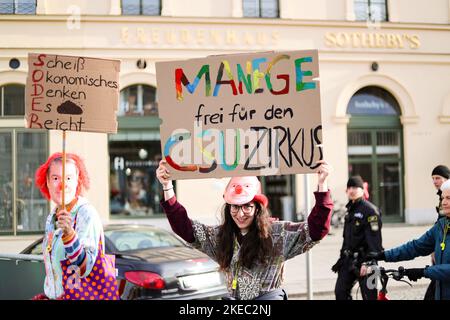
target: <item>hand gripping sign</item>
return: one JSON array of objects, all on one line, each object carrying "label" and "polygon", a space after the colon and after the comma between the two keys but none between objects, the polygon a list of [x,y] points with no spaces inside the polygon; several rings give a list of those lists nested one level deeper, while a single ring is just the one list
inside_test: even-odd
[{"label": "hand gripping sign", "polygon": [[304,173],[312,173],[317,166],[316,161],[323,159],[319,77],[318,50],[270,52],[214,56],[204,58],[156,63],[158,89],[159,109],[162,154],[172,168],[171,175],[173,179],[203,178],[256,175],[274,175]]}]

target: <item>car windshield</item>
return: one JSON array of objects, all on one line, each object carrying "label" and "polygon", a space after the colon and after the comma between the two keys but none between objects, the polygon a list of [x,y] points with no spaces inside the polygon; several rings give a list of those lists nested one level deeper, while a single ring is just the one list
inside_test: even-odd
[{"label": "car windshield", "polygon": [[149,228],[150,229],[135,228],[137,229],[128,229],[106,230],[105,235],[119,252],[131,250],[144,249],[160,247],[178,247],[183,246],[183,243],[165,230],[161,230]]}]

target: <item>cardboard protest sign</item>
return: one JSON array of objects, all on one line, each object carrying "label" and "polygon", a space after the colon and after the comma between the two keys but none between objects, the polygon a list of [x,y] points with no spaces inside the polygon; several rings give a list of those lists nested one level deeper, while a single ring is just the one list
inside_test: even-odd
[{"label": "cardboard protest sign", "polygon": [[82,57],[29,53],[28,58],[28,64],[29,68],[26,87],[26,101],[25,116],[27,128],[113,133],[117,133],[117,126],[116,113],[119,101],[119,81],[120,61]]},{"label": "cardboard protest sign", "polygon": [[311,173],[319,166],[316,162],[322,159],[322,134],[318,58],[318,50],[273,52],[211,56],[206,58],[156,63],[158,90],[161,141],[162,153],[171,168],[172,179],[201,178],[253,175],[274,175],[304,173]]}]

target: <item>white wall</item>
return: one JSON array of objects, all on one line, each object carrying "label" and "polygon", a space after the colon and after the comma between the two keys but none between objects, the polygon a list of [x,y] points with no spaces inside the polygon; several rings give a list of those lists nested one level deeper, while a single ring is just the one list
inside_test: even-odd
[{"label": "white wall", "polygon": [[110,14],[111,6],[111,1],[107,0],[42,0],[38,0],[39,5],[38,6],[39,11],[38,12],[39,14],[56,15],[62,15],[71,14],[79,11],[81,15],[106,15]]},{"label": "white wall", "polygon": [[191,0],[187,1],[183,0],[165,0],[162,2],[163,16],[186,17],[232,17],[233,1],[231,0],[212,1],[210,0]]},{"label": "white wall", "polygon": [[450,21],[450,2],[447,0],[430,0],[426,1],[420,0],[392,0],[388,2],[388,9],[389,21],[394,22],[428,23],[435,24],[448,24]]},{"label": "white wall", "polygon": [[280,17],[284,19],[297,19],[314,20],[312,19],[321,20],[346,20],[346,0],[313,0],[315,1],[307,0],[280,0]]}]

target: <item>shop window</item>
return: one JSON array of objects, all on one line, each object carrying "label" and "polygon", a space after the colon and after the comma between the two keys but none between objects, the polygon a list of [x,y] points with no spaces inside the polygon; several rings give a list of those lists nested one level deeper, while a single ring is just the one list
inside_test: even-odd
[{"label": "shop window", "polygon": [[23,116],[25,109],[25,86],[18,84],[11,84],[0,87],[0,107],[2,116]]},{"label": "shop window", "polygon": [[243,0],[243,17],[252,17],[273,18],[279,18],[279,0]]},{"label": "shop window", "polygon": [[0,0],[0,14],[36,14],[36,0]]},{"label": "shop window", "polygon": [[158,111],[157,109],[156,92],[156,87],[140,84],[136,85],[130,86],[122,90],[120,94],[120,108],[119,106],[118,116],[130,116],[153,115],[157,115]]},{"label": "shop window", "polygon": [[161,159],[161,149],[159,140],[134,140],[136,141],[128,140],[124,141],[109,141],[109,151],[111,162],[110,166],[111,170],[110,175],[110,203],[111,217],[129,216],[138,217],[149,217],[161,213],[160,204],[160,200],[163,199],[163,192],[162,187],[156,177],[156,170]]},{"label": "shop window", "polygon": [[122,3],[122,15],[138,15],[157,16],[161,15],[161,0],[122,0],[121,5]]},{"label": "shop window", "polygon": [[361,21],[388,21],[387,8],[387,0],[355,0],[354,4],[355,16],[356,20]]},{"label": "shop window", "polygon": [[0,233],[7,233],[11,234],[31,232],[44,232],[45,220],[49,212],[49,205],[47,200],[43,198],[40,192],[35,185],[35,179],[34,175],[37,168],[47,159],[48,153],[48,135],[47,131],[37,131],[29,132],[22,129],[2,129],[0,135]]}]

